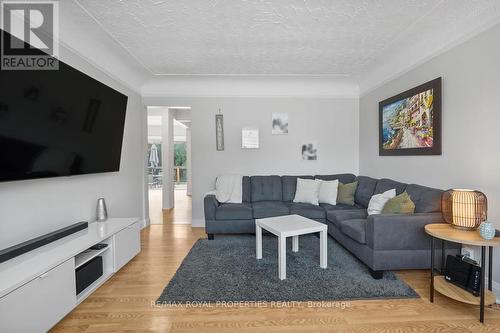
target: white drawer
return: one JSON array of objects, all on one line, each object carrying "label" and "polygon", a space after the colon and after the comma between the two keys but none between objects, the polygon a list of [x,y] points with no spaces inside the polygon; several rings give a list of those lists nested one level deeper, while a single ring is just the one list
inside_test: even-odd
[{"label": "white drawer", "polygon": [[114,236],[114,267],[116,272],[120,269],[134,257],[140,252],[140,229],[139,222],[136,222],[125,229],[121,231]]},{"label": "white drawer", "polygon": [[46,332],[75,307],[76,303],[75,270],[74,259],[72,258],[8,294],[0,299],[0,331],[21,333],[28,332]]}]

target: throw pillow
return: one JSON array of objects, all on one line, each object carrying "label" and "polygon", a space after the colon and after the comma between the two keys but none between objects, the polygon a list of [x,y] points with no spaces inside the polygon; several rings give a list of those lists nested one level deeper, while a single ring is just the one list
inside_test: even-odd
[{"label": "throw pillow", "polygon": [[319,194],[319,203],[325,203],[333,205],[336,205],[337,199],[338,190],[339,182],[338,180],[334,180],[330,181],[322,181],[320,185]]},{"label": "throw pillow", "polygon": [[396,191],[395,189],[391,189],[380,194],[373,195],[370,200],[368,206],[367,211],[368,215],[379,214],[381,214],[385,206],[388,201],[396,196]]},{"label": "throw pillow", "polygon": [[295,197],[294,196],[293,202],[298,203],[307,203],[315,205],[319,205],[318,199],[319,191],[321,183],[321,180],[317,180],[305,179],[298,178],[297,181]]},{"label": "throw pillow", "polygon": [[414,213],[415,209],[415,205],[410,196],[407,192],[404,192],[399,195],[389,200],[385,205],[382,211],[383,214],[410,214]]},{"label": "throw pillow", "polygon": [[353,206],[355,202],[354,203],[354,198],[358,183],[357,181],[351,183],[345,184],[339,182],[337,199],[337,203]]}]

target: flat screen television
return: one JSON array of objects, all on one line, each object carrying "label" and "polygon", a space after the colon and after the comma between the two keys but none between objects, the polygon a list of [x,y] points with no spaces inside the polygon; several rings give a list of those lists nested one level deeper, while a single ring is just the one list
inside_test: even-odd
[{"label": "flat screen television", "polygon": [[66,176],[119,171],[127,101],[127,96],[60,61],[58,70],[0,70],[0,181],[10,181],[50,177]]}]

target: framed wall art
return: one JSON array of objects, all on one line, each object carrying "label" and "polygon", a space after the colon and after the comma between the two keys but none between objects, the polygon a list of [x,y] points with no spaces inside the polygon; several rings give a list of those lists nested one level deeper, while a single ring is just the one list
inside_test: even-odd
[{"label": "framed wall art", "polygon": [[385,100],[379,103],[379,156],[407,155],[441,155],[441,77],[421,85]]},{"label": "framed wall art", "polygon": [[216,150],[219,151],[223,151],[224,149],[224,132],[223,119],[223,115],[218,113],[215,117],[216,129]]},{"label": "framed wall art", "polygon": [[242,131],[242,149],[258,149],[259,147],[259,129],[255,128],[243,128]]},{"label": "framed wall art", "polygon": [[286,113],[272,113],[272,134],[275,135],[279,135],[288,134],[288,114]]}]

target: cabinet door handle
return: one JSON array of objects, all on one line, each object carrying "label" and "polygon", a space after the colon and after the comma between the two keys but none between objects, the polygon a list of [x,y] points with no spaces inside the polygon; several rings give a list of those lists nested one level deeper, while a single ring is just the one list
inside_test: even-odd
[{"label": "cabinet door handle", "polygon": [[41,279],[42,279],[46,278],[49,274],[49,272],[47,272],[42,274],[38,277]]}]

